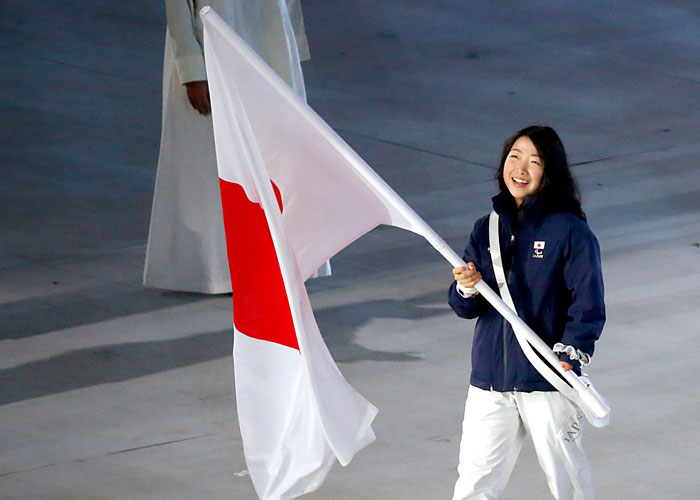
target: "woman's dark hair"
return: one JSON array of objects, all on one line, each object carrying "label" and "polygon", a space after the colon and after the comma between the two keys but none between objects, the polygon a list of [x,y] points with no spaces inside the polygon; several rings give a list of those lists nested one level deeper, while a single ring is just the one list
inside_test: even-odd
[{"label": "woman's dark hair", "polygon": [[581,207],[581,198],[578,186],[570,169],[563,144],[557,133],[550,127],[537,125],[533,125],[520,130],[505,142],[496,178],[501,192],[510,194],[503,178],[504,164],[514,144],[518,138],[525,136],[531,140],[544,164],[544,171],[540,186],[535,196],[545,195],[549,198],[559,207],[585,220],[585,215]]}]

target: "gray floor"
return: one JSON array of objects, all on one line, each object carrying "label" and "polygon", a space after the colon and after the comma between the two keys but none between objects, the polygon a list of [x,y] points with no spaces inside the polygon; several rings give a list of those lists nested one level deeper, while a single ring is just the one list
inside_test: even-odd
[{"label": "gray floor", "polygon": [[[700,499],[697,465],[700,445],[697,337],[700,320],[700,8],[695,1],[397,1],[305,1],[304,6],[313,59],[304,65],[310,103],[429,223],[460,251],[475,219],[489,210],[493,171],[505,136],[532,122],[550,123],[561,132],[580,182],[590,223],[602,243],[609,319],[590,373],[614,409],[612,425],[602,430],[587,429],[586,442],[599,499]],[[159,138],[160,86],[164,15],[159,1],[5,1],[0,26],[1,107],[0,220],[0,496],[3,500],[192,499],[254,499],[243,459],[233,396],[230,298],[150,290],[140,286]],[[334,258],[334,277],[309,284],[318,322],[341,369],[352,384],[381,409],[375,427],[378,439],[346,468],[336,467],[313,499],[449,499],[454,478],[473,324],[456,319],[444,302],[451,269],[422,239],[398,229],[375,229]],[[525,500],[549,498],[531,448],[525,448],[503,498]]]}]

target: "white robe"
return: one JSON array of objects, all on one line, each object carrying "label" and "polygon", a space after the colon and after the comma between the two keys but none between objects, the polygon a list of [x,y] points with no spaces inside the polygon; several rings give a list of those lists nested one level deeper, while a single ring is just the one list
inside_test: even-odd
[{"label": "white robe", "polygon": [[[227,293],[231,291],[211,117],[200,115],[188,102],[184,82],[206,80],[202,46],[202,28],[198,10],[208,4],[231,25],[263,59],[301,95],[305,97],[303,80],[293,78],[292,65],[309,57],[299,0],[258,1],[252,0],[166,0],[168,27],[166,33],[163,84],[163,120],[160,150],[144,274],[144,285],[157,288],[204,293]],[[290,16],[295,35],[291,40],[284,28],[283,16]]]}]

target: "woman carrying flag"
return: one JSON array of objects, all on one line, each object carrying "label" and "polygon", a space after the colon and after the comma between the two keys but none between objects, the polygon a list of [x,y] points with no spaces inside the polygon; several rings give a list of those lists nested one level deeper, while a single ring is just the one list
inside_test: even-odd
[{"label": "woman carrying flag", "polygon": [[505,487],[526,435],[532,436],[539,463],[545,474],[550,491],[555,498],[593,499],[589,467],[581,443],[581,411],[542,377],[527,359],[517,341],[510,325],[473,287],[482,279],[497,291],[497,273],[501,267],[518,315],[558,354],[562,368],[580,374],[580,367],[589,362],[605,321],[603,285],[598,242],[586,223],[577,186],[569,167],[564,147],[556,132],[551,127],[531,126],[521,130],[506,141],[497,174],[500,193],[493,198],[494,214],[478,219],[464,253],[465,266],[453,268],[454,280],[449,291],[449,303],[458,316],[469,319],[477,317],[472,350],[472,369],[464,419],[457,480],[453,500],[498,498]]}]

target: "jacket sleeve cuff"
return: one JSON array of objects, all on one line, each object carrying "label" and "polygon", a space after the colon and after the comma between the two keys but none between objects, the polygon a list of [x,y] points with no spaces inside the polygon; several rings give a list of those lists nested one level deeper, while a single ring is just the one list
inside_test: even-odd
[{"label": "jacket sleeve cuff", "polygon": [[558,343],[553,346],[554,353],[558,354],[559,360],[567,362],[571,364],[574,361],[578,361],[582,367],[589,364],[591,360],[590,355],[570,345],[565,345],[561,343]]},{"label": "jacket sleeve cuff", "polygon": [[199,55],[192,55],[190,56],[185,56],[177,58],[175,62],[179,79],[182,84],[195,81],[202,81],[207,79],[203,56]]},{"label": "jacket sleeve cuff", "polygon": [[456,289],[460,296],[461,296],[466,299],[468,299],[476,296],[480,294],[479,293],[475,288],[471,287],[465,287],[458,283],[456,285]]}]

